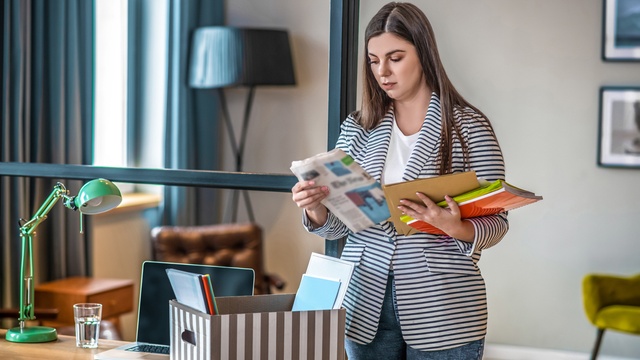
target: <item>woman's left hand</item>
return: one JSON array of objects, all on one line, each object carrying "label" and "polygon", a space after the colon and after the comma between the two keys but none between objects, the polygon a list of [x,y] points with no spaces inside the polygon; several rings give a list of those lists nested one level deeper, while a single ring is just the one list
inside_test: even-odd
[{"label": "woman's left hand", "polygon": [[397,207],[405,214],[410,216],[415,219],[424,221],[440,229],[449,235],[460,240],[467,241],[473,241],[475,231],[472,224],[461,219],[460,210],[458,205],[449,195],[445,196],[445,200],[448,204],[448,208],[444,208],[439,206],[428,197],[422,193],[418,192],[416,194],[422,202],[422,204],[404,199],[400,200],[401,205]]}]

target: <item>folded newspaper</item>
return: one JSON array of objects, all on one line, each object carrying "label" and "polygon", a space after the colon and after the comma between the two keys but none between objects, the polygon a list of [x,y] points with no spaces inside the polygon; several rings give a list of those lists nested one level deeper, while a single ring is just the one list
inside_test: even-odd
[{"label": "folded newspaper", "polygon": [[389,219],[390,214],[384,194],[379,182],[373,178],[350,156],[340,149],[335,149],[328,152],[322,153],[304,160],[293,161],[290,169],[300,181],[314,180],[317,186],[328,186],[330,195],[321,202],[334,214],[353,232],[357,232]]}]

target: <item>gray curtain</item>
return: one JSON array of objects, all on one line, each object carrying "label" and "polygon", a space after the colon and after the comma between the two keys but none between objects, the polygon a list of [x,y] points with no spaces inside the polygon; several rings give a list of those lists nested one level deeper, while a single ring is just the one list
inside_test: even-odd
[{"label": "gray curtain", "polygon": [[[0,162],[28,162],[70,164],[89,164],[91,159],[92,109],[92,38],[93,2],[84,0],[0,0],[1,36],[0,45],[1,79],[0,108],[2,119],[0,130]],[[19,235],[19,218],[29,220],[52,190],[55,183],[60,180],[73,195],[80,189],[82,182],[59,179],[43,179],[12,177],[0,177],[0,290],[2,307],[16,307],[18,302],[19,270],[21,255],[21,243]],[[48,215],[48,220],[39,225],[34,242],[36,263],[36,283],[76,275],[86,275],[88,270],[85,236],[79,233],[79,215],[57,204]]]},{"label": "gray curtain", "polygon": [[[219,140],[218,99],[214,91],[192,90],[188,85],[188,70],[191,35],[195,29],[202,26],[221,25],[224,19],[224,5],[222,0],[134,0],[129,7],[129,80],[129,119],[144,119],[146,115],[142,107],[135,108],[144,96],[147,82],[142,73],[145,66],[154,59],[139,50],[145,48],[145,43],[152,37],[165,36],[167,43],[167,55],[168,59],[166,73],[167,82],[164,125],[165,131],[164,168],[173,169],[219,170]],[[167,225],[199,225],[216,223],[218,219],[219,190],[203,188],[165,187],[161,223]],[[164,6],[168,7],[168,24],[167,33],[161,34],[149,33],[145,24],[149,22],[153,6]],[[136,164],[141,155],[139,146],[144,130],[140,122],[134,123],[129,133],[135,134],[131,148],[132,164]]]}]

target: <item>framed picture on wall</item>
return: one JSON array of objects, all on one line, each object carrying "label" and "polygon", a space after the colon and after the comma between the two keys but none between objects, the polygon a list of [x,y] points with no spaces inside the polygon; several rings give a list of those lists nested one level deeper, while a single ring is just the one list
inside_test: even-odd
[{"label": "framed picture on wall", "polygon": [[640,0],[603,0],[604,5],[603,14],[603,31],[602,54],[603,60],[608,61],[640,61]]},{"label": "framed picture on wall", "polygon": [[598,154],[598,165],[613,167],[640,167],[640,87],[601,87],[600,92],[599,149]]}]

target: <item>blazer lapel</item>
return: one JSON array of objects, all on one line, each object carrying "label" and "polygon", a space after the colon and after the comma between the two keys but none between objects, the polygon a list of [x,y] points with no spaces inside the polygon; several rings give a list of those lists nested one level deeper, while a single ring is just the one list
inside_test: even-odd
[{"label": "blazer lapel", "polygon": [[429,160],[437,155],[436,150],[440,144],[441,124],[441,110],[439,98],[434,92],[431,97],[429,106],[417,140],[415,147],[410,156],[403,176],[404,181],[416,180],[430,161]]},{"label": "blazer lapel", "polygon": [[358,161],[369,174],[377,180],[380,181],[389,147],[392,129],[393,129],[393,112],[391,108],[388,113],[377,127],[372,130],[369,134],[366,147],[358,157]]}]

